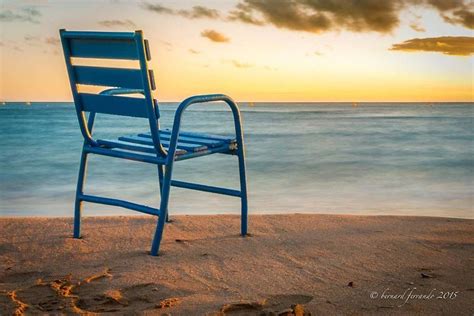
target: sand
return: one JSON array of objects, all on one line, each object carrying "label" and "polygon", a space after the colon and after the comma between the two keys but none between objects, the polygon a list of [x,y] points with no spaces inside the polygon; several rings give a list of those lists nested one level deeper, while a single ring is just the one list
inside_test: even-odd
[{"label": "sand", "polygon": [[112,312],[121,314],[178,315],[367,315],[471,315],[474,311],[474,220],[421,217],[306,215],[250,215],[249,225],[251,236],[244,239],[239,236],[239,217],[230,215],[210,216],[172,216],[173,222],[166,226],[160,257],[150,257],[148,253],[155,224],[153,217],[88,217],[83,220],[83,239],[71,239],[72,220],[68,218],[0,218],[0,314],[73,313],[99,313]]}]

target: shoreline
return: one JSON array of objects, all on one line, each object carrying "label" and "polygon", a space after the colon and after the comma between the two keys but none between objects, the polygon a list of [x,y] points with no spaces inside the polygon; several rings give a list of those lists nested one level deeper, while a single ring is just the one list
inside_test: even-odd
[{"label": "shoreline", "polygon": [[[153,315],[167,313],[175,315],[258,315],[264,311],[295,313],[302,310],[316,314],[444,314],[470,315],[474,310],[474,269],[474,220],[442,217],[375,215],[296,214],[254,215],[249,216],[249,238],[239,237],[239,217],[232,215],[170,215],[173,221],[165,227],[161,256],[152,258],[148,253],[156,219],[150,216],[94,216],[83,218],[83,239],[72,239],[72,219],[67,217],[19,217],[0,218],[0,314],[10,314],[16,311],[34,313],[140,312]],[[429,295],[430,291],[458,292],[455,297],[415,299],[410,297],[410,288],[412,295]]]},{"label": "shoreline", "polygon": [[[386,217],[430,218],[439,219],[470,220],[474,221],[474,217],[470,218],[466,217],[459,217],[443,216],[431,215],[385,214],[373,214],[365,213],[361,214],[351,213],[324,213],[304,212],[282,213],[255,213],[255,212],[248,216],[256,217],[263,216],[288,216],[301,215],[305,216],[309,215],[322,216],[360,217]],[[72,215],[67,215],[50,216],[40,215],[5,215],[7,216],[0,215],[0,221],[5,220],[15,220],[22,219],[20,220],[37,219],[69,219],[73,221]],[[94,214],[82,215],[82,218],[105,218],[103,219],[121,217],[139,218],[143,217],[147,219],[148,215],[133,211],[129,211],[129,214]],[[170,214],[170,217],[185,217],[189,216],[198,217],[208,217],[231,216],[240,216],[233,212],[226,213],[218,213],[208,214],[204,213],[182,214]]]}]

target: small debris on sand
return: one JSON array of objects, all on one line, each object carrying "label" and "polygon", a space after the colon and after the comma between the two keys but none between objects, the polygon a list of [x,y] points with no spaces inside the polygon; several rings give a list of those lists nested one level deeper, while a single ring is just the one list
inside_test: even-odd
[{"label": "small debris on sand", "polygon": [[179,299],[177,298],[169,298],[165,299],[158,304],[157,303],[156,308],[168,308],[177,305],[179,303]]}]

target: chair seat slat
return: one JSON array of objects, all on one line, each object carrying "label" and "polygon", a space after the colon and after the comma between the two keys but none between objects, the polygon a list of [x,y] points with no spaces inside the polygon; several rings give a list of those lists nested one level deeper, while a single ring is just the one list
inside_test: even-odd
[{"label": "chair seat slat", "polygon": [[[180,143],[184,143],[197,144],[204,145],[210,147],[216,147],[224,145],[226,143],[223,141],[219,141],[210,139],[200,138],[191,137],[187,136],[183,136],[179,135],[178,142]],[[171,135],[169,134],[162,134],[160,131],[160,140],[166,141],[170,141]],[[150,133],[146,133],[144,134],[138,134],[138,136],[146,138],[151,138],[151,134]]]},{"label": "chair seat slat", "polygon": [[[155,154],[157,153],[155,149],[152,145],[146,145],[128,142],[120,140],[114,140],[98,139],[97,142],[101,145],[103,145],[110,148],[118,148],[127,150],[134,151],[149,153]],[[185,154],[187,152],[184,150],[178,149],[176,152],[177,155]]]},{"label": "chair seat slat", "polygon": [[101,86],[116,87],[132,89],[143,89],[143,83],[141,71],[137,69],[111,68],[84,66],[73,66],[74,71],[77,84],[83,84]]},{"label": "chair seat slat", "polygon": [[[133,136],[127,136],[119,137],[119,140],[127,142],[130,142],[140,144],[149,145],[149,146],[154,144],[151,138],[148,138],[136,136],[131,135]],[[205,146],[197,144],[186,144],[180,143],[178,142],[177,148],[192,152],[200,151],[202,150],[206,150],[208,146]],[[162,141],[161,143],[165,148],[169,147],[169,141]]]},{"label": "chair seat slat", "polygon": [[[223,141],[228,143],[235,142],[235,141],[236,140],[231,137],[224,136],[220,135],[210,135],[202,133],[186,131],[180,131],[179,135],[182,136],[187,136],[191,137],[208,139],[213,140]],[[162,129],[164,130],[160,130],[160,134],[166,135],[170,135],[172,131],[169,129]]]}]

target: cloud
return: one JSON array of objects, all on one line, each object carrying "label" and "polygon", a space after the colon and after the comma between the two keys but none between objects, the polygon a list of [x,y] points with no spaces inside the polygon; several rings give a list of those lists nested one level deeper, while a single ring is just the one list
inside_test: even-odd
[{"label": "cloud", "polygon": [[415,22],[409,24],[410,28],[417,32],[426,32],[426,29],[417,23]]},{"label": "cloud", "polygon": [[46,38],[45,39],[45,43],[52,46],[58,46],[60,45],[60,41],[59,38],[55,37],[48,37]]},{"label": "cloud", "polygon": [[324,54],[322,52],[318,51],[314,51],[314,55],[319,56],[324,56]]},{"label": "cloud", "polygon": [[408,40],[398,44],[393,44],[390,50],[397,51],[418,52],[416,51],[435,52],[453,56],[466,56],[474,54],[474,37],[466,37],[444,36],[445,37],[425,38],[417,38]]},{"label": "cloud", "polygon": [[35,36],[27,34],[27,35],[24,36],[24,40],[27,41],[38,41],[39,39],[39,37],[37,36]]},{"label": "cloud", "polygon": [[200,52],[193,49],[189,49],[188,51],[193,54],[200,54]]},{"label": "cloud", "polygon": [[119,27],[128,28],[132,28],[136,27],[136,24],[132,21],[128,19],[124,20],[102,20],[97,23],[100,25],[109,28]]},{"label": "cloud", "polygon": [[212,41],[214,42],[223,43],[228,42],[231,40],[229,38],[222,34],[214,30],[212,30],[208,29],[201,32],[201,36],[207,38]]},{"label": "cloud", "polygon": [[220,15],[219,11],[201,6],[195,6],[190,10],[181,10],[177,11],[177,14],[187,18],[195,19],[202,18],[217,19],[221,16]]},{"label": "cloud", "polygon": [[467,3],[463,0],[426,0],[428,4],[438,10],[445,21],[451,24],[457,24],[462,25],[467,28],[474,29],[474,2],[471,0],[467,0]]},{"label": "cloud", "polygon": [[471,29],[474,29],[474,2],[471,0],[465,2],[462,0],[427,0],[427,4],[435,8],[439,11],[442,18],[447,22],[453,24],[459,24]]},{"label": "cloud", "polygon": [[234,67],[239,68],[249,68],[254,66],[251,64],[246,63],[242,63],[236,60],[230,60],[227,62],[230,62]]},{"label": "cloud", "polygon": [[334,30],[345,29],[357,32],[370,31],[382,32],[383,33],[391,31],[399,23],[398,14],[401,5],[396,1],[358,0],[360,1],[330,0],[325,1],[317,0],[290,0],[286,1],[272,0],[242,0],[231,13],[229,18],[252,24],[271,24],[277,27],[291,30],[318,33]]},{"label": "cloud", "polygon": [[453,24],[460,24],[469,28],[474,28],[474,4],[468,0],[362,0],[355,1],[341,0],[241,0],[228,15],[228,20],[237,21],[257,25],[273,25],[280,28],[296,31],[302,31],[314,33],[320,33],[330,31],[346,30],[356,32],[367,32],[390,33],[399,25],[401,11],[407,7],[417,5],[433,8],[443,17],[446,22]]},{"label": "cloud", "polygon": [[227,19],[230,21],[239,21],[250,24],[258,25],[260,26],[264,24],[264,21],[258,19],[252,16],[252,8],[242,3],[238,3],[235,10],[230,11],[230,12]]},{"label": "cloud", "polygon": [[34,8],[29,7],[25,7],[17,10],[4,10],[0,11],[0,22],[28,22],[37,24],[40,22],[39,19],[41,16],[41,12]]},{"label": "cloud", "polygon": [[160,14],[174,14],[175,12],[175,11],[169,8],[163,6],[159,4],[142,3],[142,7],[150,11]]},{"label": "cloud", "polygon": [[164,6],[159,4],[144,3],[142,6],[144,9],[160,14],[178,15],[190,19],[198,19],[202,18],[215,19],[220,19],[220,14],[218,10],[209,8],[202,6],[194,6],[190,9],[186,9],[176,10]]}]

